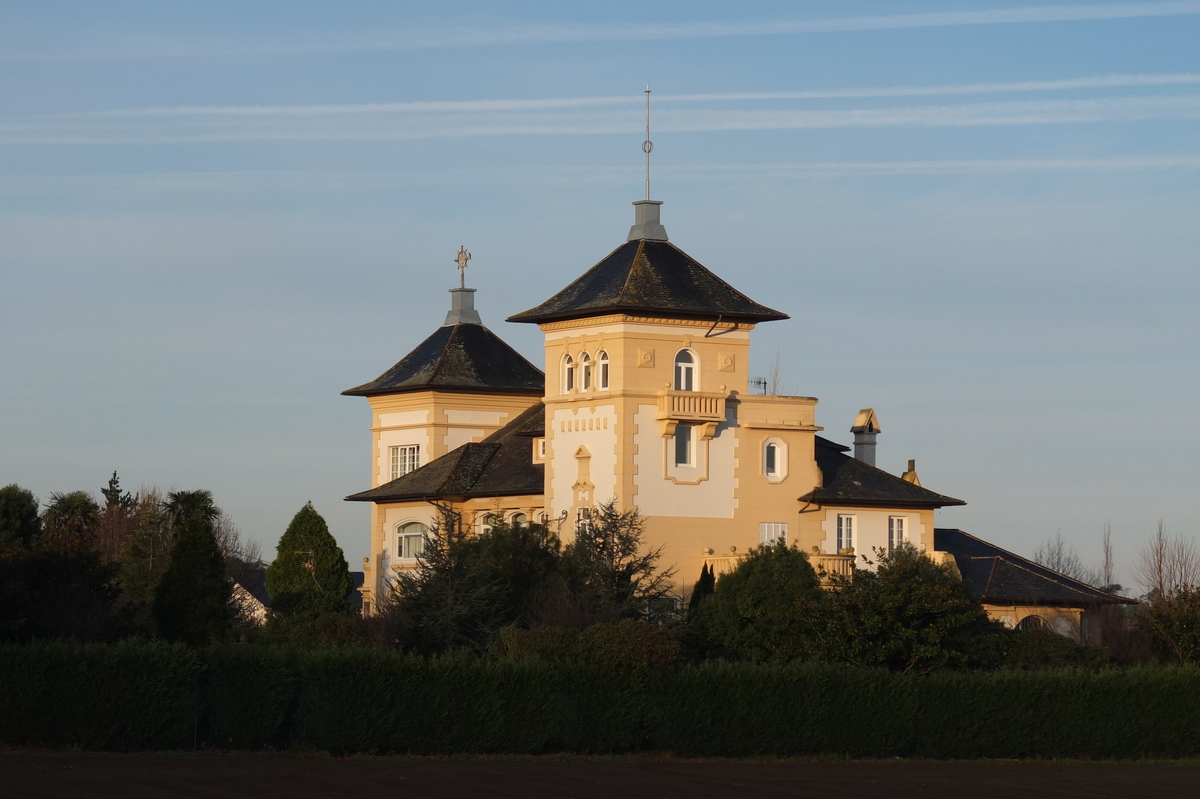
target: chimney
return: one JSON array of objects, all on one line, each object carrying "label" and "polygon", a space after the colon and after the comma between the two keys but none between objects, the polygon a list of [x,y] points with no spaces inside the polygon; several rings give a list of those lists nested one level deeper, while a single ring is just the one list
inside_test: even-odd
[{"label": "chimney", "polygon": [[452,307],[445,319],[443,326],[448,326],[462,324],[469,324],[482,325],[481,317],[475,309],[473,302],[473,295],[477,289],[469,288],[457,288],[449,290],[452,296]]},{"label": "chimney", "polygon": [[643,240],[667,241],[668,237],[665,228],[660,222],[660,211],[661,201],[644,200],[634,202],[635,210],[635,223],[630,230],[627,241]]},{"label": "chimney", "polygon": [[921,484],[915,468],[915,459],[909,459],[908,464],[908,469],[901,475],[901,479],[919,487]]},{"label": "chimney", "polygon": [[875,467],[876,437],[881,431],[875,412],[873,408],[866,408],[859,411],[851,430],[855,434],[854,445],[854,458]]}]

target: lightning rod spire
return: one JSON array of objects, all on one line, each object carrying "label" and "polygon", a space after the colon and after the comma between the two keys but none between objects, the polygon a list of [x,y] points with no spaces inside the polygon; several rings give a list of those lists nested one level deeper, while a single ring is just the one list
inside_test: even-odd
[{"label": "lightning rod spire", "polygon": [[646,99],[646,137],[642,147],[646,157],[646,172],[645,183],[646,195],[645,199],[649,201],[651,196],[650,191],[650,155],[653,149],[653,144],[650,138],[650,99],[651,89],[647,84],[645,91]]}]

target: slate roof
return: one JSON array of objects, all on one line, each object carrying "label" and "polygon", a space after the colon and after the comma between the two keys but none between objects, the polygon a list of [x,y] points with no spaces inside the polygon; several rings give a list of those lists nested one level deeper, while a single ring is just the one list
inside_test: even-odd
[{"label": "slate roof", "polygon": [[461,392],[508,393],[542,396],[545,390],[544,373],[528,361],[483,325],[465,323],[441,327],[401,360],[373,381],[342,391],[343,395],[368,396],[434,389]]},{"label": "slate roof", "polygon": [[754,302],[669,242],[643,239],[625,242],[575,281],[541,305],[508,318],[512,322],[542,322],[619,312],[653,313],[667,316],[754,322],[787,319],[787,315]]},{"label": "slate roof", "polygon": [[532,462],[532,438],[544,435],[544,405],[540,402],[480,442],[466,444],[397,479],[373,489],[348,496],[346,500],[381,502],[424,500],[436,498],[460,498],[529,495],[541,495],[544,491],[544,464]]},{"label": "slate roof", "polygon": [[240,569],[234,580],[265,607],[270,607],[271,603],[270,595],[266,587],[266,568]]},{"label": "slate roof", "polygon": [[934,549],[952,554],[964,580],[969,581],[973,595],[990,604],[1008,604],[1074,606],[1108,604],[1132,604],[1136,601],[1100,590],[984,541],[961,530],[939,528],[934,530]]},{"label": "slate roof", "polygon": [[801,501],[837,506],[876,506],[902,508],[933,508],[967,504],[961,500],[940,494],[918,486],[845,454],[849,448],[816,435],[815,440],[815,458],[823,478],[823,485],[800,498]]}]

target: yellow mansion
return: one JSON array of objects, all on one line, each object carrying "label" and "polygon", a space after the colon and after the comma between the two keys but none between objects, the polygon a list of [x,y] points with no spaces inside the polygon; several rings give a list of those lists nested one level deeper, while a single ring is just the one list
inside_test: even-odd
[{"label": "yellow mansion", "polygon": [[546,522],[567,540],[600,502],[638,509],[646,523],[646,544],[663,549],[662,565],[675,567],[681,597],[708,564],[720,575],[757,544],[781,541],[800,547],[827,573],[848,573],[866,552],[908,541],[959,570],[992,615],[1010,625],[1044,624],[1077,638],[1086,635],[1087,609],[1120,600],[957,530],[934,530],[935,509],[965,503],[922,487],[913,467],[899,477],[875,467],[875,437],[881,431],[874,410],[865,408],[853,422],[854,450],[819,435],[814,397],[752,393],[748,370],[751,333],[758,324],[789,318],[748,298],[670,242],[659,218],[660,202],[635,202],[635,221],[626,241],[552,298],[507,320],[538,325],[544,335],[544,370],[535,367],[482,324],[469,287],[454,289],[446,323],[380,377],[343,393],[368,398],[372,414],[372,488],[347,498],[371,503],[370,551],[362,591],[366,613],[388,592],[392,573],[416,566],[424,535],[438,515],[434,503],[451,506],[479,531],[499,518],[512,523]]}]

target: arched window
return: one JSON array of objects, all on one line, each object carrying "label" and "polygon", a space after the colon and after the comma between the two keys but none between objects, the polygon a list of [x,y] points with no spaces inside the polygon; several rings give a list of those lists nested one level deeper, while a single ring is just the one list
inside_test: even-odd
[{"label": "arched window", "polygon": [[510,523],[513,528],[520,528],[528,526],[528,516],[524,513],[519,512],[512,515]]},{"label": "arched window", "polygon": [[592,390],[592,363],[588,353],[583,353],[580,357],[580,368],[581,372],[580,381],[581,390],[585,392]]},{"label": "arched window", "polygon": [[680,350],[675,357],[675,391],[696,391],[695,368],[695,356],[688,350]]},{"label": "arched window", "polygon": [[397,529],[396,553],[399,558],[413,560],[422,554],[424,544],[428,529],[425,524],[418,522],[411,522],[400,525]]},{"label": "arched window", "polygon": [[609,358],[606,351],[602,350],[598,352],[596,365],[597,375],[596,382],[598,390],[607,390],[609,387]]},{"label": "arched window", "polygon": [[1017,629],[1026,630],[1039,630],[1050,631],[1050,625],[1042,617],[1035,615],[1031,615],[1022,619],[1017,625]]},{"label": "arched window", "polygon": [[570,393],[574,391],[575,385],[575,366],[574,361],[570,355],[565,355],[563,361],[563,393]]}]

